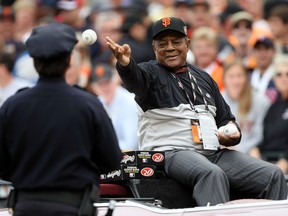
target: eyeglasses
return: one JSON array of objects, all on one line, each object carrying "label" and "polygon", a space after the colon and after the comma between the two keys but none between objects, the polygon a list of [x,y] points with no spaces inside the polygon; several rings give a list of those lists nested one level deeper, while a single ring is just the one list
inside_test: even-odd
[{"label": "eyeglasses", "polygon": [[284,77],[284,76],[288,77],[288,71],[286,72],[276,72],[275,77]]}]

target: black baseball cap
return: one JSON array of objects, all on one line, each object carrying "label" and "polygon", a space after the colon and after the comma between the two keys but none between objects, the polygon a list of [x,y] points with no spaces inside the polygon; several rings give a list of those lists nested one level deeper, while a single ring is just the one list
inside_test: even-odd
[{"label": "black baseball cap", "polygon": [[229,2],[227,6],[224,10],[219,16],[220,20],[221,23],[225,23],[226,20],[235,13],[236,13],[243,10],[239,5],[238,3],[234,2]]},{"label": "black baseball cap", "polygon": [[185,5],[189,7],[192,6],[191,1],[192,0],[175,0],[174,5],[176,7],[180,5]]},{"label": "black baseball cap", "polygon": [[15,13],[12,7],[10,6],[0,6],[0,19],[5,18],[12,18],[10,19],[15,20]]},{"label": "black baseball cap", "polygon": [[202,5],[208,8],[210,7],[209,2],[206,0],[190,0],[190,3],[193,8],[193,6]]},{"label": "black baseball cap", "polygon": [[113,69],[112,65],[105,63],[99,63],[93,67],[93,71],[91,75],[91,81],[94,82],[98,82],[104,80],[110,80],[113,76]]},{"label": "black baseball cap", "polygon": [[260,36],[260,38],[259,36],[255,42],[254,47],[255,48],[259,47],[259,45],[263,45],[268,48],[274,48],[274,44],[273,40],[269,37],[265,36]]},{"label": "black baseball cap", "polygon": [[76,33],[75,29],[68,25],[61,23],[55,23],[57,22],[46,25],[35,27],[32,32],[31,36],[27,39],[26,44],[30,56],[39,58],[43,58],[45,59],[55,57],[59,55],[67,54],[71,53],[75,45],[78,41],[76,37]]},{"label": "black baseball cap", "polygon": [[172,30],[180,33],[184,35],[185,36],[187,36],[187,27],[183,21],[179,18],[173,17],[165,17],[155,22],[154,23],[152,27],[153,34],[152,38],[155,39],[156,36],[160,33],[167,30]]}]

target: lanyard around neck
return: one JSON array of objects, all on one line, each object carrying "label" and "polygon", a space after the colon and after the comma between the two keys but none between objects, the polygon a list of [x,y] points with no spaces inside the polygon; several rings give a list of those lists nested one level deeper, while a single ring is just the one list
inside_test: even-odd
[{"label": "lanyard around neck", "polygon": [[[189,69],[188,67],[188,74],[190,81],[191,85],[191,89],[193,94],[194,103],[196,100],[196,88],[197,88],[201,95],[203,99],[205,105],[205,109],[209,112],[209,109],[207,101],[203,94],[202,90],[198,84],[196,79],[195,77]],[[182,89],[186,96],[188,100],[192,110],[196,112],[197,112],[193,103],[187,91],[186,91],[182,82],[179,78],[175,73],[171,73],[174,78],[177,79],[179,86]]]}]

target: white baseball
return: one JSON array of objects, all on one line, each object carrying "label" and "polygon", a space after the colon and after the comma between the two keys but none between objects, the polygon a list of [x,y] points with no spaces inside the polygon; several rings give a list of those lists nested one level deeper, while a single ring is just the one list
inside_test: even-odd
[{"label": "white baseball", "polygon": [[228,136],[235,134],[237,131],[238,133],[238,129],[235,124],[226,124],[228,125],[224,126],[223,131],[224,134]]},{"label": "white baseball", "polygon": [[96,42],[97,38],[97,35],[95,31],[91,29],[89,29],[85,30],[82,34],[82,39],[85,44],[90,45]]}]

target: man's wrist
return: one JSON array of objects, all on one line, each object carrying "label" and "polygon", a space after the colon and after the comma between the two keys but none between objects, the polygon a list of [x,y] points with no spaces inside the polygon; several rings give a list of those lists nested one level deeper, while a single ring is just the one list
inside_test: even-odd
[{"label": "man's wrist", "polygon": [[122,72],[123,73],[131,71],[132,63],[131,64],[132,60],[131,58],[129,64],[125,66],[125,65],[120,64],[120,63],[118,60],[116,63],[116,68],[118,72]]}]

